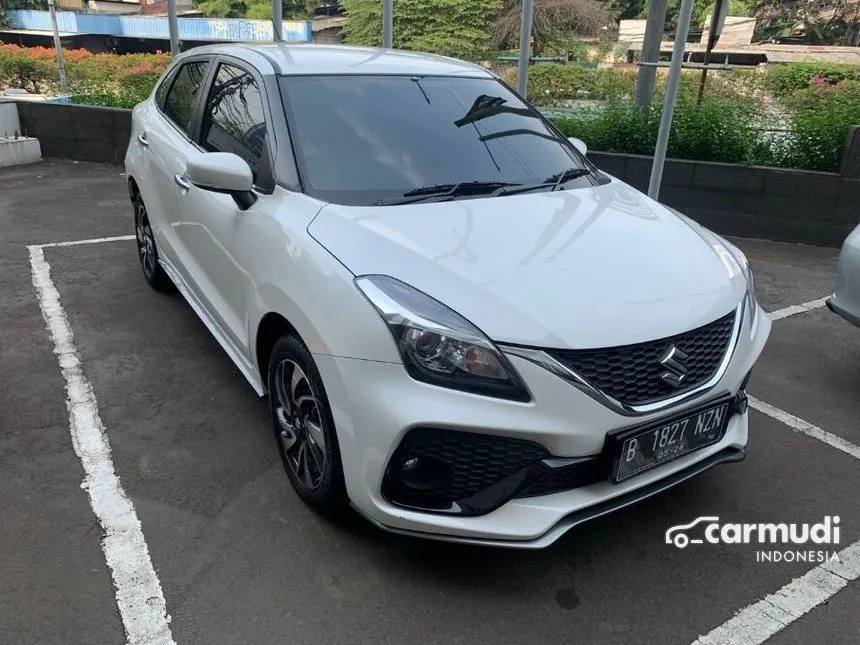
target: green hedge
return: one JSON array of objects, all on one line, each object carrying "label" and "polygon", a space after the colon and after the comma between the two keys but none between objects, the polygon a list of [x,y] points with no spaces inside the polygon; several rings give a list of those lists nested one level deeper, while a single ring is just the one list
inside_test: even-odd
[{"label": "green hedge", "polygon": [[775,64],[769,67],[767,72],[768,88],[777,98],[787,96],[799,90],[806,89],[817,79],[822,79],[827,85],[833,85],[845,80],[860,81],[860,67],[848,64],[835,64],[812,62],[804,63],[780,64]]},{"label": "green hedge", "polygon": [[[628,98],[632,96],[635,88],[635,73],[610,69],[593,69],[574,64],[540,63],[529,68],[528,85],[528,97],[531,101],[543,106],[562,105],[572,100],[585,98],[602,99]],[[516,84],[516,74],[508,81]]]},{"label": "green hedge", "polygon": [[[708,98],[699,107],[690,97],[681,97],[676,107],[668,148],[668,156],[678,158],[748,164],[764,164],[772,161],[769,149],[761,143],[757,128],[758,115],[751,105],[728,99]],[[614,100],[596,109],[552,120],[565,135],[580,137],[594,150],[648,155],[654,152],[663,107],[657,102],[647,109],[642,109],[629,102]]]},{"label": "green hedge", "polygon": [[[847,136],[852,125],[860,124],[860,93],[852,85],[844,92],[847,81],[840,88],[809,88],[793,95],[793,110],[788,113],[784,131],[767,131],[770,126],[754,101],[742,101],[735,98],[706,97],[700,106],[688,93],[681,94],[675,113],[668,148],[668,156],[677,158],[837,172]],[[614,100],[593,109],[551,119],[564,134],[581,138],[594,150],[650,155],[655,148],[662,106],[658,101],[648,109],[641,109],[629,102]]]}]

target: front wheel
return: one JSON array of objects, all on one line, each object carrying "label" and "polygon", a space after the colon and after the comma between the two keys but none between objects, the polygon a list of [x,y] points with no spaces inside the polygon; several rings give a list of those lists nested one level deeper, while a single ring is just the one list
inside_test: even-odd
[{"label": "front wheel", "polygon": [[268,373],[269,397],[274,431],[279,453],[290,482],[301,499],[320,513],[331,516],[344,509],[348,502],[341,460],[333,418],[321,378],[311,355],[299,338],[294,335],[283,336],[276,344],[270,358]]},{"label": "front wheel", "polygon": [[172,293],[176,291],[175,286],[158,261],[158,252],[145,204],[139,194],[133,198],[135,235],[139,258],[143,274],[148,284],[158,291],[166,293]]}]

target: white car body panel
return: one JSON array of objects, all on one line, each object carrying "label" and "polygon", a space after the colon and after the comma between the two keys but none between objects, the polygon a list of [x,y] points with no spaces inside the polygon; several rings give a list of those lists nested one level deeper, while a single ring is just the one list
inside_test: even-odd
[{"label": "white car body panel", "polygon": [[845,240],[841,249],[838,261],[835,293],[827,302],[829,308],[849,322],[860,327],[860,225],[858,225]]},{"label": "white car body panel", "polygon": [[745,280],[735,264],[725,262],[694,230],[667,209],[617,180],[602,187],[383,208],[326,205],[308,231],[357,275],[382,274],[397,278],[432,296],[464,316],[495,341],[541,347],[588,348],[625,345],[669,336],[704,325],[734,310],[745,293]]},{"label": "white car body panel", "polygon": [[[444,539],[534,547],[546,546],[578,520],[572,518],[586,509],[647,488],[730,450],[742,456],[747,440],[747,413],[734,414],[721,441],[614,485],[606,481],[539,497],[513,499],[485,515],[470,517],[423,512],[391,504],[380,491],[387,464],[402,438],[413,428],[428,426],[530,440],[562,458],[599,455],[608,433],[650,422],[725,396],[736,396],[766,342],[772,324],[757,305],[751,310],[743,269],[715,236],[615,179],[601,186],[487,198],[382,207],[332,205],[278,184],[269,195],[256,190],[256,203],[243,212],[230,196],[180,184],[189,152],[200,150],[162,114],[151,97],[135,108],[125,170],[145,201],[163,266],[193,308],[260,396],[266,393],[267,356],[257,358],[257,333],[266,316],[276,314],[287,320],[314,356],[332,408],[349,498],[361,513],[384,528]],[[389,329],[354,282],[356,275],[390,275],[428,294],[472,322],[493,341],[542,348],[599,348],[651,341],[695,329],[739,309],[742,313],[727,367],[705,391],[658,410],[617,410],[536,363],[505,353],[533,399],[524,403],[431,385],[409,377]],[[292,74],[418,74],[492,76],[484,69],[442,57],[359,48],[219,45],[197,48],[176,58],[228,52],[269,75],[275,67]]]}]

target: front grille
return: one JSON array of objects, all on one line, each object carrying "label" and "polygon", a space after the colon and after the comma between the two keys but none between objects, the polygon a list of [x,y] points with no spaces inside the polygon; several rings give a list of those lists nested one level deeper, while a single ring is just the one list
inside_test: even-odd
[{"label": "front grille", "polygon": [[[692,389],[707,381],[717,370],[728,349],[734,325],[735,311],[700,328],[668,338],[631,345],[589,350],[560,350],[550,349],[544,350],[568,368],[576,372],[590,384],[601,392],[626,405],[639,405],[654,402]],[[660,378],[667,370],[660,362],[672,344],[687,355],[684,364],[688,371],[681,388],[675,388]]]},{"label": "front grille", "polygon": [[[528,441],[497,436],[430,428],[417,428],[409,431],[391,458],[383,486],[387,495],[395,501],[410,498],[410,506],[417,503],[428,504],[451,502],[466,499],[533,463],[550,455],[541,445]],[[446,476],[439,485],[425,491],[406,490],[399,482],[398,477],[406,460],[428,458],[444,464]]]}]

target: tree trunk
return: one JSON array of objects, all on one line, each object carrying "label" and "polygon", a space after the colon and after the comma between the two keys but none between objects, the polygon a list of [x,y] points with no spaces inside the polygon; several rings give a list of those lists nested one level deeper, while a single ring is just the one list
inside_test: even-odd
[{"label": "tree trunk", "polygon": [[[642,62],[656,63],[658,60],[666,18],[668,0],[650,0],[649,5],[643,44],[640,60]],[[635,103],[640,106],[647,107],[651,102],[654,94],[656,81],[656,66],[640,66],[637,78]]]}]

